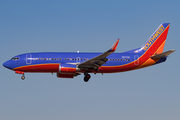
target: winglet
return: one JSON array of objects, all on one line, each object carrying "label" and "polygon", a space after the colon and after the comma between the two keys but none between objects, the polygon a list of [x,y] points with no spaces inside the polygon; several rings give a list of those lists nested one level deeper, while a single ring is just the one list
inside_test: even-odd
[{"label": "winglet", "polygon": [[115,43],[113,45],[108,51],[109,52],[114,52],[116,49],[119,42],[119,39],[117,39]]}]

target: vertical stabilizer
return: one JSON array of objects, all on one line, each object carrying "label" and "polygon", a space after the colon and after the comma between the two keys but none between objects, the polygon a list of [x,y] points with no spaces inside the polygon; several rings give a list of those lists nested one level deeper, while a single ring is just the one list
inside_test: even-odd
[{"label": "vertical stabilizer", "polygon": [[[165,54],[161,54],[163,51],[166,40],[166,39],[168,32],[170,24],[168,23],[162,23],[155,31],[151,36],[146,42],[147,43],[143,44],[141,48],[135,51],[140,54],[138,55],[141,56],[139,62],[140,60],[140,64],[142,64],[137,68],[141,68],[146,67],[152,65],[156,63],[164,62],[166,59],[167,58],[163,58],[163,60],[157,59],[153,59],[150,57],[155,56],[159,54],[162,56]],[[157,61],[161,60],[160,61],[160,62]]]},{"label": "vertical stabilizer", "polygon": [[166,40],[166,39],[168,32],[170,24],[171,23],[162,23],[155,31],[151,36],[146,42],[145,45],[144,43],[140,49],[141,52],[144,53],[149,52],[147,53],[154,54],[159,54],[163,52],[164,47]]}]

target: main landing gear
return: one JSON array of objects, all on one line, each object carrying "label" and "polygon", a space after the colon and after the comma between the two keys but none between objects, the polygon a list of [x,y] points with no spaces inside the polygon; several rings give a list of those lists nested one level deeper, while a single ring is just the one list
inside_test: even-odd
[{"label": "main landing gear", "polygon": [[86,73],[84,73],[85,77],[84,75],[84,81],[87,82],[88,82],[91,77],[90,74]]}]

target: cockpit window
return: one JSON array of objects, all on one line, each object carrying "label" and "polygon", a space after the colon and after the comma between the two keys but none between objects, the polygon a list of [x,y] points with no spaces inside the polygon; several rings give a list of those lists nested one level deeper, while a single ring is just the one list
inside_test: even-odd
[{"label": "cockpit window", "polygon": [[14,57],[10,60],[18,60],[20,58],[18,57]]}]

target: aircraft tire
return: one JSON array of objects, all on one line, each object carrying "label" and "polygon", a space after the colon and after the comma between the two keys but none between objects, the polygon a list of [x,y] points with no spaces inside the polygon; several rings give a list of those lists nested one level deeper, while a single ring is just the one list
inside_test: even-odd
[{"label": "aircraft tire", "polygon": [[21,75],[21,79],[24,80],[25,78],[24,74],[22,77]]},{"label": "aircraft tire", "polygon": [[84,78],[84,81],[87,82],[88,82],[91,77],[90,74],[86,74]]}]

